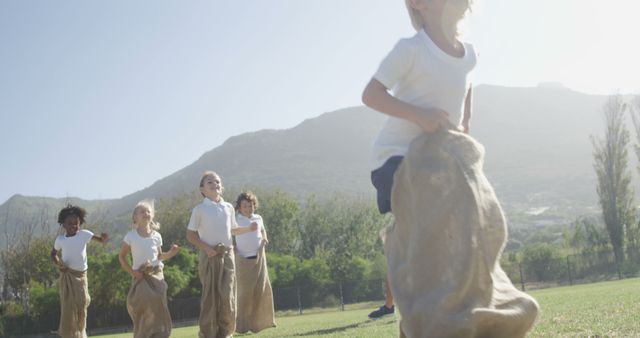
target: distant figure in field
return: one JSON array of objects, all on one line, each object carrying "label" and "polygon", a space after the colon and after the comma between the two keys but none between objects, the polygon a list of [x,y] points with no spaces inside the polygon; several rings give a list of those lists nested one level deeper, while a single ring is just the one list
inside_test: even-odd
[{"label": "distant figure in field", "polygon": [[[162,251],[162,235],[158,232],[160,225],[153,220],[155,212],[153,201],[143,201],[138,203],[134,209],[132,216],[133,229],[128,232],[123,239],[119,255],[120,264],[132,277],[131,286],[127,296],[127,309],[133,323],[133,332],[134,338],[165,338],[171,336],[172,324],[167,302],[167,284],[164,279],[162,261],[169,259],[176,255],[179,249],[177,245],[172,245],[170,250],[166,253]],[[129,264],[126,257],[131,252],[133,265]]]},{"label": "distant figure in field", "polygon": [[374,143],[370,177],[377,191],[378,207],[381,213],[393,212],[395,224],[387,229],[384,238],[388,269],[387,279],[391,292],[387,292],[387,304],[370,315],[374,317],[394,312],[389,301],[395,301],[401,315],[400,335],[411,337],[523,337],[537,316],[537,303],[529,296],[516,290],[499,266],[499,258],[506,239],[506,229],[503,215],[492,189],[482,171],[483,147],[467,135],[470,129],[472,90],[469,75],[476,63],[476,54],[472,45],[458,40],[458,24],[470,10],[471,0],[405,0],[413,26],[417,32],[414,36],[400,40],[384,59],[363,93],[363,102],[368,106],[389,116]]},{"label": "distant figure in field", "polygon": [[261,216],[255,213],[259,205],[257,196],[251,192],[243,192],[238,196],[235,204],[237,225],[241,228],[247,228],[257,224],[258,230],[235,236],[236,244],[237,291],[238,295],[237,322],[237,333],[243,333],[251,331],[256,333],[267,328],[275,327],[273,295],[268,273],[265,247],[268,242],[266,230]]},{"label": "distant figure in field", "polygon": [[[81,229],[81,225],[85,223],[86,215],[86,210],[80,207],[69,204],[59,212],[58,223],[65,229],[65,234],[57,236],[51,254],[51,258],[58,267],[60,274],[59,285],[61,312],[58,335],[65,338],[86,338],[86,323],[87,309],[90,303],[90,296],[88,291],[87,268],[88,270],[86,247],[87,243],[94,240],[104,244],[109,238],[108,234],[103,233],[99,236],[94,235],[90,230]],[[57,255],[61,252],[61,260]]]},{"label": "distant figure in field", "polygon": [[193,209],[186,234],[187,240],[199,250],[199,264],[198,269],[200,280],[202,284],[201,307],[199,319],[199,338],[218,338],[231,337],[236,330],[236,286],[235,261],[231,235],[239,235],[258,230],[257,224],[241,228],[237,226],[234,207],[222,198],[223,186],[220,176],[212,171],[207,171],[202,175],[199,187],[204,200]]}]

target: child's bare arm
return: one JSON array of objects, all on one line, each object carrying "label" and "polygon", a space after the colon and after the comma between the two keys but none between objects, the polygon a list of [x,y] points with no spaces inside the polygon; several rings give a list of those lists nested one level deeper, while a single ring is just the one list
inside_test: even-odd
[{"label": "child's bare arm", "polygon": [[92,236],[92,240],[98,241],[98,242],[102,243],[106,243],[109,239],[109,235],[106,233],[101,233],[100,236],[94,235]]},{"label": "child's bare arm", "polygon": [[120,264],[124,270],[136,279],[138,279],[142,277],[142,273],[136,270],[133,270],[126,258],[130,251],[130,247],[127,243],[123,243],[121,247],[121,249],[119,253],[119,260]]},{"label": "child's bare arm", "polygon": [[369,107],[382,113],[407,120],[416,123],[427,132],[433,132],[442,127],[447,127],[450,123],[448,119],[448,113],[440,109],[424,109],[402,101],[391,95],[386,87],[382,83],[375,79],[371,79],[364,91],[362,97],[363,103]]},{"label": "child's bare arm", "polygon": [[217,255],[217,252],[211,247],[207,244],[205,243],[201,240],[197,231],[187,230],[186,237],[188,241],[199,249],[203,251],[210,257]]},{"label": "child's bare arm", "polygon": [[177,254],[179,250],[179,246],[174,244],[168,252],[163,252],[161,247],[158,247],[158,253],[159,251],[158,258],[160,260],[167,260],[173,257]]},{"label": "child's bare arm", "polygon": [[231,233],[234,235],[240,235],[255,231],[258,229],[258,225],[256,222],[252,222],[250,226],[246,227],[236,227],[231,229]]},{"label": "child's bare arm", "polygon": [[57,250],[55,248],[51,250],[50,256],[53,262],[57,265],[59,265],[59,259],[57,254]]},{"label": "child's bare arm", "polygon": [[470,131],[470,122],[472,115],[472,87],[470,87],[467,93],[467,95],[465,99],[464,114],[462,122],[462,128],[463,132],[468,134]]},{"label": "child's bare arm", "polygon": [[63,272],[67,270],[67,269],[64,265],[60,259],[58,255],[58,251],[54,248],[53,248],[50,254],[50,256],[52,260],[58,267],[61,272]]}]

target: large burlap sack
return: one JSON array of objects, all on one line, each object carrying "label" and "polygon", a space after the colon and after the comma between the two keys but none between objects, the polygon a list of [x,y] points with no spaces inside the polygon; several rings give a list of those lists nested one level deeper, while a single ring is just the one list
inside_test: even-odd
[{"label": "large burlap sack", "polygon": [[132,284],[127,296],[127,310],[133,322],[134,330],[134,338],[166,338],[170,336],[172,328],[172,324],[167,302],[167,285],[161,268],[157,267],[146,266],[143,270],[143,278],[139,280],[132,280]]},{"label": "large burlap sack", "polygon": [[230,247],[219,251],[218,255],[209,258],[203,251],[200,250],[198,271],[202,286],[201,305],[199,320],[199,326],[200,328],[199,337],[204,338],[224,338],[231,337],[235,331],[236,325],[236,289],[234,253]]},{"label": "large burlap sack", "polygon": [[236,331],[239,333],[251,332],[258,332],[264,329],[276,326],[275,321],[273,299],[273,295],[268,273],[264,245],[259,250],[258,256],[254,259],[247,259],[237,254],[236,259],[237,293],[238,294],[237,325]]},{"label": "large burlap sack", "polygon": [[396,224],[387,230],[384,241],[392,292],[401,316],[401,328],[407,337],[503,337],[507,338],[524,337],[537,317],[538,306],[534,299],[514,287],[499,265],[499,259],[506,241],[506,222],[495,194],[483,171],[484,148],[469,136],[450,130],[419,137],[413,143],[395,175],[392,193],[392,207]]},{"label": "large burlap sack", "polygon": [[66,271],[60,273],[59,290],[61,309],[61,314],[58,333],[62,338],[86,338],[86,323],[87,309],[91,301],[88,291],[88,283],[86,271],[76,271],[68,268]]}]

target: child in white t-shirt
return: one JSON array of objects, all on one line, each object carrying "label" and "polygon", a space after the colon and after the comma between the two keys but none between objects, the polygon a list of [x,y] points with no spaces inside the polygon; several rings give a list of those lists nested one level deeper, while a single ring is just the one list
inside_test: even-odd
[{"label": "child in white t-shirt", "polygon": [[[414,36],[399,40],[389,54],[384,58],[375,74],[364,90],[362,100],[368,106],[389,116],[374,142],[370,166],[372,182],[377,191],[377,205],[381,214],[391,212],[391,194],[394,174],[408,151],[410,143],[423,132],[432,133],[442,128],[456,128],[468,134],[470,125],[472,88],[469,75],[476,63],[476,54],[472,45],[458,40],[458,23],[470,9],[471,0],[405,0],[413,26],[417,32]],[[368,316],[375,319],[394,312],[393,298],[388,277],[385,287],[385,304]]]},{"label": "child in white t-shirt", "polygon": [[255,213],[258,207],[258,200],[256,195],[251,192],[243,192],[238,197],[236,201],[235,210],[239,213],[235,214],[238,227],[250,227],[255,223],[258,230],[235,236],[237,253],[244,258],[255,259],[262,247],[268,243],[266,231],[261,216]]},{"label": "child in white t-shirt", "polygon": [[[132,319],[134,327],[133,333],[135,338],[142,337],[169,337],[172,329],[171,320],[166,298],[167,285],[164,279],[162,261],[169,259],[176,255],[179,249],[177,245],[172,245],[169,252],[162,252],[162,238],[159,232],[159,225],[153,220],[155,209],[152,201],[143,201],[138,203],[134,209],[132,219],[134,228],[125,235],[119,255],[120,264],[132,277],[132,283],[127,298],[127,309]],[[126,258],[130,251],[133,263],[131,266]]]},{"label": "child in white t-shirt", "polygon": [[[479,159],[484,151],[474,140],[458,132],[469,133],[472,89],[469,76],[476,63],[476,54],[471,44],[458,40],[458,24],[470,10],[472,0],[405,0],[416,35],[400,40],[385,58],[363,93],[363,102],[368,106],[389,116],[373,145],[371,180],[377,190],[378,208],[381,213],[393,212],[396,224],[386,230],[385,247],[389,273],[387,283],[396,294],[395,301],[401,310],[401,337],[406,333],[410,337],[463,336],[520,337],[526,334],[537,314],[537,305],[533,299],[517,290],[500,269],[499,258],[506,230],[498,203],[482,173],[481,164],[454,160],[454,148],[460,159],[471,153]],[[452,262],[469,262],[467,271],[450,269]],[[385,305],[374,315],[394,312]],[[451,242],[437,246],[439,240],[451,238]],[[485,221],[496,225],[491,230]],[[439,186],[444,190],[430,190]]]},{"label": "child in white t-shirt", "polygon": [[248,228],[257,224],[258,230],[235,236],[237,253],[236,259],[238,294],[237,323],[237,332],[242,333],[251,331],[258,332],[264,329],[276,326],[274,316],[273,294],[268,273],[266,256],[264,248],[268,241],[262,217],[254,212],[258,209],[258,200],[256,195],[251,192],[243,192],[237,198],[235,207],[237,212],[236,217],[238,228]]},{"label": "child in white t-shirt", "polygon": [[257,224],[243,228],[239,228],[236,223],[234,207],[222,198],[223,187],[220,176],[212,171],[206,171],[201,178],[199,186],[204,200],[193,208],[186,233],[187,240],[199,250],[199,263],[198,268],[200,280],[202,284],[201,305],[199,320],[199,336],[204,338],[229,337],[236,331],[236,285],[235,260],[232,242],[232,235],[238,235],[257,230]]},{"label": "child in white t-shirt", "polygon": [[[58,223],[65,229],[65,234],[57,236],[51,254],[51,258],[58,267],[60,272],[60,292],[61,314],[58,334],[64,337],[86,337],[86,315],[90,300],[88,289],[88,282],[86,272],[88,268],[86,246],[92,239],[104,244],[109,238],[105,232],[98,237],[88,230],[81,229],[81,225],[85,223],[86,210],[80,207],[69,204],[59,212]],[[57,256],[61,252],[61,257]]]}]

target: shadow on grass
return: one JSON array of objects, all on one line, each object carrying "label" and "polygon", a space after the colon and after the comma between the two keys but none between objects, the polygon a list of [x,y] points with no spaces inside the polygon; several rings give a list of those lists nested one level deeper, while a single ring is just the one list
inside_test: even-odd
[{"label": "shadow on grass", "polygon": [[[363,324],[371,323],[375,321],[370,320],[366,320],[361,322],[343,326],[325,329],[309,331],[307,332],[290,335],[289,337],[313,336],[325,335],[342,332],[346,331],[350,329],[354,329],[359,327]],[[393,321],[388,321],[382,325],[388,325],[394,323]]]}]

